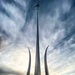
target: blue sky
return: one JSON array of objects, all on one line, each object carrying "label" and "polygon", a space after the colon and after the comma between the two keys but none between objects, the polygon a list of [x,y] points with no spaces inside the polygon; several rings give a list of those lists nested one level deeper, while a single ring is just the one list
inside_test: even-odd
[{"label": "blue sky", "polygon": [[40,1],[34,0],[0,0],[0,67],[5,66],[10,68],[16,71],[20,71],[24,73],[26,72],[28,65],[28,51],[27,47],[29,47],[31,51],[32,55],[31,73],[33,74],[34,72],[35,57],[36,43],[36,11],[34,6],[35,6],[38,1],[40,5],[39,12],[39,18],[40,42],[40,47],[41,65],[41,71],[42,75],[44,75],[44,53],[47,46],[50,45],[48,49],[47,57],[49,71],[50,75],[75,75],[75,39],[75,20],[75,1],[73,0],[38,0]]}]

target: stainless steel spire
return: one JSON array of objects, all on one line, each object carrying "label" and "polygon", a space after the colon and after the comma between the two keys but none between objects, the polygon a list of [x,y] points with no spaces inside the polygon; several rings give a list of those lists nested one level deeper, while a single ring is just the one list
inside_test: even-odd
[{"label": "stainless steel spire", "polygon": [[37,12],[37,28],[36,41],[36,53],[35,66],[35,71],[34,75],[41,75],[41,74],[40,61],[40,57],[39,44],[39,27],[38,18],[38,14],[39,4],[37,3],[36,7],[35,5]]},{"label": "stainless steel spire", "polygon": [[45,75],[49,75],[47,62],[47,51],[49,46],[48,45],[45,51],[44,59],[45,71]]},{"label": "stainless steel spire", "polygon": [[29,63],[27,73],[26,75],[30,75],[31,63],[31,53],[29,48],[28,47],[29,55]]}]

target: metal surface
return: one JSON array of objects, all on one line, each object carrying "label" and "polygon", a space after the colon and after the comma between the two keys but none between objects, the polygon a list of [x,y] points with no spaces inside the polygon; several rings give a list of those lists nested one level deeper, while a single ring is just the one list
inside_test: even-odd
[{"label": "metal surface", "polygon": [[45,52],[44,61],[45,71],[45,75],[49,75],[48,69],[47,58],[47,51],[49,46],[48,45]]},{"label": "metal surface", "polygon": [[36,53],[35,66],[35,70],[34,75],[41,75],[41,71],[40,64],[40,57],[39,44],[39,29],[38,16],[38,12],[39,4],[38,4],[35,6],[37,10],[37,29],[36,42]]},{"label": "metal surface", "polygon": [[30,71],[31,65],[31,53],[29,48],[28,47],[29,55],[29,65],[28,66],[27,75],[30,75]]}]

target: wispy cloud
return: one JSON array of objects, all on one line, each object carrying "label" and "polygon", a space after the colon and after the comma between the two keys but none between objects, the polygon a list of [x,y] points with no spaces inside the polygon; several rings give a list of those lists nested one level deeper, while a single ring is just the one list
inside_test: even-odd
[{"label": "wispy cloud", "polygon": [[[39,2],[40,6],[39,11],[39,16],[40,34],[40,48],[41,62],[42,74],[44,75],[44,67],[43,63],[44,53],[47,46],[50,45],[49,49],[48,50],[48,66],[50,74],[51,75],[74,75],[75,67],[74,61],[75,63],[75,38],[75,20],[75,15],[74,11],[75,9],[75,5],[74,7],[75,1],[73,0],[53,0],[40,0]],[[8,66],[16,70],[16,69],[26,71],[28,66],[27,62],[23,61],[28,59],[27,55],[28,56],[27,48],[25,47],[30,47],[31,53],[32,53],[32,57],[34,60],[32,59],[32,63],[31,70],[33,74],[34,72],[35,54],[36,38],[36,14],[35,7],[34,7],[37,2],[37,0],[1,0],[0,3],[0,36],[2,39],[2,43],[1,41],[0,45],[2,44],[3,45],[1,49],[0,56],[1,64],[3,63],[4,65],[6,62],[7,66]],[[4,55],[2,54],[1,53],[4,53]],[[21,67],[20,68],[20,69],[17,68]],[[17,64],[18,62],[18,66]]]}]

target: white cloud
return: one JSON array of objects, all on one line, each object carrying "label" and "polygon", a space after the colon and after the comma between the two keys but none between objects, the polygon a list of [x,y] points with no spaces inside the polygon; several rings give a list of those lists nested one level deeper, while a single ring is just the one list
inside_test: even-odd
[{"label": "white cloud", "polygon": [[[7,54],[2,55],[2,53],[0,57],[1,63],[6,64],[10,67],[16,70],[21,70],[24,71],[22,72],[27,71],[28,63],[28,56],[27,49],[24,47],[29,47],[31,51],[32,55],[32,60],[31,73],[34,73],[35,59],[35,55],[36,39],[36,29],[35,14],[32,19],[28,25],[26,25],[25,32],[23,33],[20,32],[20,30],[23,26],[25,23],[25,19],[26,13],[24,14],[23,15],[19,8],[15,6],[15,5],[7,3],[6,5],[6,3],[2,3],[2,4],[5,9],[10,15],[11,18],[7,17],[5,14],[1,13],[0,14],[0,19],[1,23],[0,23],[3,29],[13,37],[14,41],[15,42],[17,40],[16,44],[14,43],[13,44],[10,48],[5,48],[6,52],[7,50],[11,50],[7,52]],[[63,25],[65,24],[60,20],[59,21],[60,13],[60,7],[57,7],[55,10],[55,14],[54,16],[50,16],[50,14],[39,16],[40,22],[39,21],[40,27],[40,50],[41,60],[41,64],[42,74],[44,75],[44,59],[43,61],[44,57],[44,53],[47,46],[47,45],[51,45],[50,46],[48,50],[48,64],[50,75],[64,75],[70,71],[74,70],[75,64],[74,65],[75,59],[74,61],[75,56],[73,52],[75,52],[75,51],[71,52],[70,49],[74,48],[75,45],[70,43],[72,42],[74,38],[73,37],[69,40],[67,41],[63,41],[64,43],[64,45],[60,46],[56,49],[54,50],[50,53],[51,50],[66,36],[65,33],[66,30],[65,29]],[[66,3],[66,4],[67,5],[63,4],[63,8],[64,12],[66,12],[70,10],[70,5]],[[19,0],[14,0],[19,3],[25,7],[26,7],[26,6],[25,2],[22,0],[23,1]],[[23,4],[22,4],[23,2],[25,3]],[[68,8],[66,7],[69,6]],[[25,53],[24,51],[25,48]],[[26,61],[27,59],[27,63]]]}]

